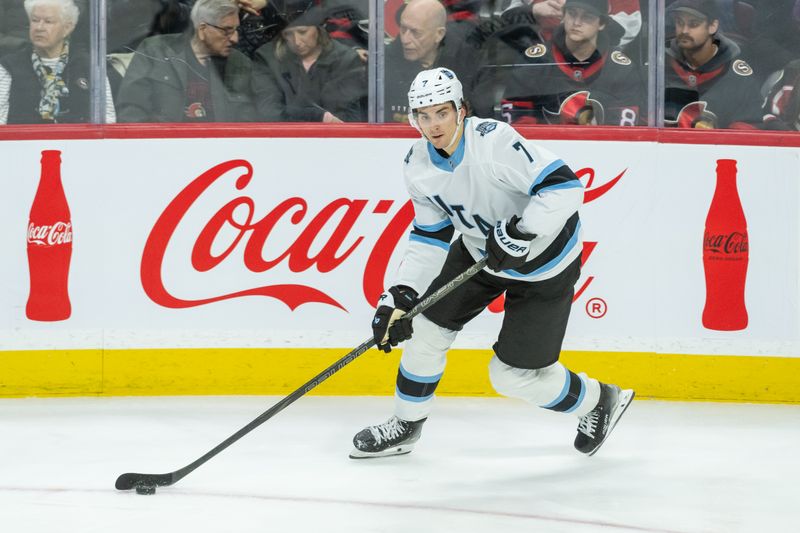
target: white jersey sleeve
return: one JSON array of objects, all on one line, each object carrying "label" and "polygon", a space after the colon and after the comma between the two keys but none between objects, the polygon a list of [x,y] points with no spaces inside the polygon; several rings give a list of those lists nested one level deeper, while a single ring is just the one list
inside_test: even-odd
[{"label": "white jersey sleeve", "polygon": [[405,183],[412,200],[415,213],[412,230],[409,234],[409,242],[398,271],[397,279],[391,285],[403,285],[411,287],[420,295],[424,293],[441,269],[448,252],[453,232],[452,222],[442,208],[414,188],[409,174],[414,172],[414,166],[410,159],[414,151],[413,147],[405,161],[404,168]]},{"label": "white jersey sleeve", "polygon": [[518,227],[523,231],[541,236],[548,236],[560,231],[566,222],[580,207],[583,201],[583,188],[581,183],[563,161],[548,150],[527,141],[512,128],[504,128],[495,144],[493,157],[496,177],[518,191],[527,194],[530,198],[528,205],[524,210]]}]

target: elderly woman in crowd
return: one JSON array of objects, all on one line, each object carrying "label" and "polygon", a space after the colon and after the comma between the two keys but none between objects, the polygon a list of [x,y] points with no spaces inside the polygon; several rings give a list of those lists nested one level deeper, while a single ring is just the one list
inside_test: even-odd
[{"label": "elderly woman in crowd", "polygon": [[366,120],[365,105],[367,84],[365,67],[355,50],[331,39],[323,26],[325,15],[318,6],[307,9],[288,9],[286,15],[286,26],[275,40],[259,48],[254,56],[253,75],[253,88],[259,121],[337,122]]},{"label": "elderly woman in crowd", "polygon": [[[29,42],[20,50],[0,58],[0,124],[67,123],[89,122],[90,117],[90,59],[88,53],[80,49],[71,50],[70,39],[80,14],[74,0],[25,0],[24,5],[29,21]],[[106,103],[105,122],[115,122],[115,115],[109,83],[105,80]]]}]

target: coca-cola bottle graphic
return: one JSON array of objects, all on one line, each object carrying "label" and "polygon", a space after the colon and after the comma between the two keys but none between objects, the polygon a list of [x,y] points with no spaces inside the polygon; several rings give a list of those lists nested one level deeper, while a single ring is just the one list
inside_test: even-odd
[{"label": "coca-cola bottle graphic", "polygon": [[709,329],[723,331],[732,331],[745,329],[749,321],[745,301],[745,287],[749,256],[747,225],[745,216],[737,189],[737,169],[735,160],[721,159],[717,161],[716,187],[706,219],[703,246],[703,259],[706,287],[706,298],[702,318],[703,326]]},{"label": "coca-cola bottle graphic", "polygon": [[30,277],[30,290],[26,308],[26,318],[39,321],[56,321],[68,319],[71,314],[71,305],[68,292],[68,281],[72,247],[72,227],[70,211],[61,181],[61,152],[56,150],[42,150],[40,181],[31,207],[27,235],[27,249]]}]

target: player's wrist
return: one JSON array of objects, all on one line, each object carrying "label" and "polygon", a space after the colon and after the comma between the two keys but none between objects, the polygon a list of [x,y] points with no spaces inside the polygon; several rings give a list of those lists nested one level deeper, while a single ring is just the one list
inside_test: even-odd
[{"label": "player's wrist", "polygon": [[509,237],[519,241],[531,241],[538,236],[535,234],[524,231],[520,226],[521,218],[515,215],[507,222],[506,230]]},{"label": "player's wrist", "polygon": [[397,285],[390,288],[387,292],[389,293],[392,307],[400,310],[405,313],[412,309],[416,304],[418,300],[418,293],[410,287],[403,285]]}]

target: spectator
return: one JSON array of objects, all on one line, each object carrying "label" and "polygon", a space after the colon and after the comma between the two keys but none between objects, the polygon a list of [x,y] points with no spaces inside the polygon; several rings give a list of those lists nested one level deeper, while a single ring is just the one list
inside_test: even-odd
[{"label": "spectator", "polygon": [[755,19],[752,23],[752,36],[748,44],[748,51],[755,69],[766,74],[780,70],[789,62],[800,57],[800,0],[753,0],[755,15]]},{"label": "spectator", "polygon": [[[108,38],[107,51],[115,53],[133,52],[143,39],[150,36],[184,32],[191,28],[190,13],[196,0],[108,0]],[[279,32],[281,19],[275,2],[264,0],[237,0],[240,10],[239,40],[234,47],[251,57],[256,49],[272,39]]]},{"label": "spectator", "polygon": [[506,89],[502,106],[504,118],[510,122],[571,124],[602,124],[622,126],[633,126],[641,123],[640,110],[645,91],[638,69],[622,51],[612,49],[607,36],[608,26],[617,24],[608,15],[608,0],[565,0],[563,21],[556,30],[550,45],[536,44],[525,51],[524,63],[512,73]]},{"label": "spectator", "polygon": [[765,129],[789,131],[800,131],[800,58],[789,63],[782,69],[769,77],[764,87],[765,96],[764,115]]},{"label": "spectator", "polygon": [[250,90],[251,74],[251,61],[234,47],[238,40],[239,10],[236,0],[198,0],[191,10],[192,33],[159,35],[145,39],[136,51],[120,88],[118,102],[119,120],[125,122],[233,122],[254,120],[254,112]]},{"label": "spectator", "polygon": [[[24,0],[24,8],[27,14],[29,27],[29,41],[19,50],[0,59],[0,124],[81,123],[90,121],[90,76],[91,64],[89,56],[82,48],[71,46],[70,39],[79,19],[80,11],[73,0]],[[106,78],[105,84],[106,100],[105,122],[111,123],[116,121],[110,86]]]},{"label": "spectator", "polygon": [[408,88],[419,71],[436,67],[446,67],[456,72],[463,84],[467,100],[471,99],[474,76],[477,70],[476,60],[478,52],[461,33],[455,38],[447,38],[451,26],[447,22],[447,12],[439,0],[412,0],[403,8],[400,18],[400,28],[398,36],[386,49],[385,72],[385,121],[408,122],[407,94]]},{"label": "spectator", "polygon": [[[611,41],[614,46],[624,47],[639,35],[642,27],[642,17],[640,5],[640,0],[609,0],[609,10],[608,15],[618,24],[613,26],[614,34]],[[549,41],[552,37],[554,32],[561,22],[565,0],[512,0],[508,8],[512,8],[521,5],[530,5],[533,15],[536,20],[543,38]]]},{"label": "spectator", "polygon": [[516,7],[504,10],[499,17],[494,17],[481,23],[471,38],[476,48],[480,49],[479,70],[476,75],[471,99],[472,109],[476,116],[492,116],[499,110],[499,106],[510,76],[524,58],[524,52],[533,46],[543,42],[532,14],[531,9],[527,6],[520,5]]},{"label": "spectator", "polygon": [[365,109],[367,90],[366,68],[355,50],[331,38],[322,26],[325,18],[323,10],[316,6],[307,9],[308,4],[303,4],[296,10],[286,10],[287,24],[276,40],[263,46],[257,50],[254,61],[253,88],[259,119],[266,121],[295,121],[336,123],[346,121],[364,121],[366,117]]},{"label": "spectator", "polygon": [[670,11],[675,25],[675,36],[670,42],[666,51],[665,74],[665,122],[667,126],[686,128],[754,128],[762,122],[759,87],[749,64],[739,57],[740,50],[738,45],[719,33],[719,11],[715,0],[678,0],[671,5]]},{"label": "spectator", "polygon": [[[28,32],[29,23],[23,0],[0,0],[0,57],[23,48],[29,43]],[[89,11],[88,0],[74,0],[76,5],[83,16],[79,18],[77,31],[73,32],[72,44],[75,45],[75,37],[80,37],[83,45],[88,45],[88,15]]]}]

